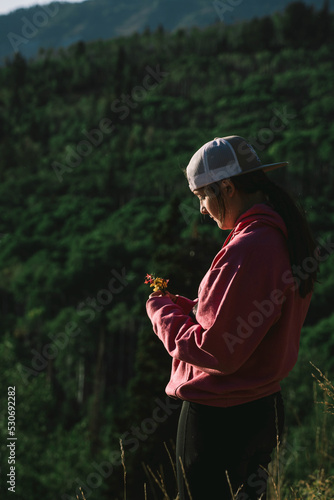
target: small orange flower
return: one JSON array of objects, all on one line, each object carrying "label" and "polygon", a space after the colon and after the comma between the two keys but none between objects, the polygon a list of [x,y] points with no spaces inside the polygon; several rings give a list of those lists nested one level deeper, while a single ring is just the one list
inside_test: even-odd
[{"label": "small orange flower", "polygon": [[150,287],[153,287],[153,292],[160,291],[164,292],[167,290],[167,286],[169,281],[170,280],[157,277],[156,278],[154,274],[147,274],[146,277],[144,284],[150,284]]}]

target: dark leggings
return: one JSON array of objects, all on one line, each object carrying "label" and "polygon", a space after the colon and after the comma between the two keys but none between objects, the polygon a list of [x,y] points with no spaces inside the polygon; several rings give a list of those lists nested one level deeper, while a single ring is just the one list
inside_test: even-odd
[{"label": "dark leggings", "polygon": [[[178,427],[176,449],[178,485],[180,500],[231,500],[232,496],[226,475],[226,470],[234,493],[239,489],[237,500],[266,500],[267,476],[266,472],[271,459],[271,454],[277,443],[277,435],[281,436],[284,423],[284,406],[280,392],[246,404],[226,408],[209,406],[183,401]],[[188,484],[191,498],[188,494],[184,476]],[[183,465],[184,473],[181,466],[179,456]]]}]

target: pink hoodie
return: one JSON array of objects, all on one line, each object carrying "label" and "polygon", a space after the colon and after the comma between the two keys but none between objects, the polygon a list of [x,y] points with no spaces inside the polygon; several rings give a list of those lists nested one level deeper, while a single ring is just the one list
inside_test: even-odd
[{"label": "pink hoodie", "polygon": [[[156,333],[173,359],[171,377],[165,391],[169,396],[208,405],[225,407],[241,404],[267,396],[280,390],[280,381],[286,377],[297,361],[301,329],[310,303],[311,293],[304,300],[299,296],[297,284],[292,275],[286,240],[287,234],[285,225],[279,214],[266,204],[258,204],[242,214],[201,282],[197,299],[193,301],[184,297],[178,297],[177,303],[173,303],[167,296],[153,297],[147,300],[147,312]],[[193,308],[196,312],[196,321],[189,314]]]}]

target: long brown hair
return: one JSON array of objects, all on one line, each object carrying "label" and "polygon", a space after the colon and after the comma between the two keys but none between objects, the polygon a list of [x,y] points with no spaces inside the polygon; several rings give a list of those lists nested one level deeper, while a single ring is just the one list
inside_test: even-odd
[{"label": "long brown hair", "polygon": [[[304,297],[313,290],[317,275],[318,268],[317,247],[304,213],[288,192],[271,180],[268,177],[262,170],[252,172],[230,178],[237,190],[248,194],[260,191],[265,194],[269,203],[279,214],[282,218],[286,226],[288,235],[287,243],[292,271],[292,273],[299,285],[299,293],[301,297]],[[220,188],[220,183],[214,183],[207,187],[206,192],[216,197],[220,210],[222,218],[225,212],[225,207]],[[309,268],[308,262],[312,262],[312,267]]]}]

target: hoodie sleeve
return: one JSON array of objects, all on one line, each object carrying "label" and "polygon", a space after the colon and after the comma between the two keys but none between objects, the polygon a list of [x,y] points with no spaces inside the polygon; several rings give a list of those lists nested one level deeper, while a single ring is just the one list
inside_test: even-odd
[{"label": "hoodie sleeve", "polygon": [[286,287],[282,280],[285,271],[290,268],[286,247],[282,248],[282,240],[278,248],[277,244],[261,246],[255,250],[234,245],[225,247],[215,260],[215,266],[209,270],[201,283],[196,318],[197,323],[184,313],[183,309],[166,297],[153,297],[147,301],[147,310],[155,332],[164,344],[166,349],[172,357],[199,367],[203,371],[214,374],[227,374],[234,373],[245,363],[280,316]]},{"label": "hoodie sleeve", "polygon": [[199,299],[193,300],[189,299],[183,296],[177,295],[177,302],[176,300],[177,305],[179,305],[185,314],[189,314],[192,310],[195,305],[197,304],[198,300]]}]

